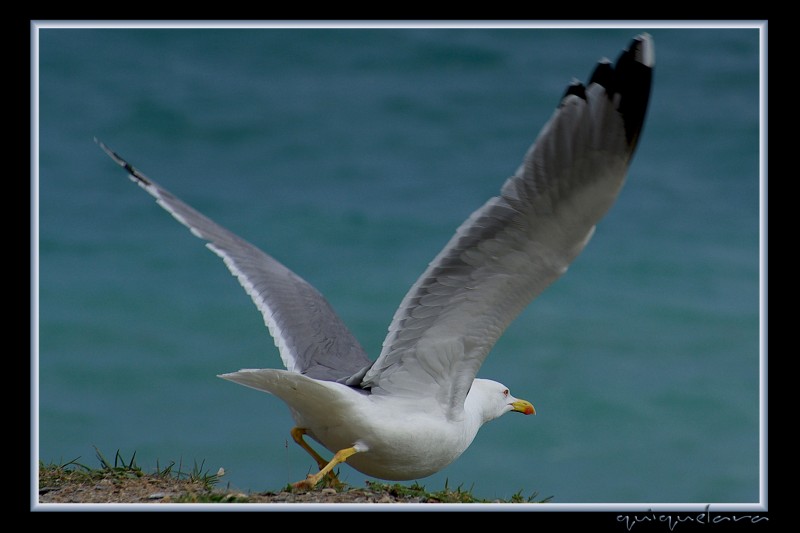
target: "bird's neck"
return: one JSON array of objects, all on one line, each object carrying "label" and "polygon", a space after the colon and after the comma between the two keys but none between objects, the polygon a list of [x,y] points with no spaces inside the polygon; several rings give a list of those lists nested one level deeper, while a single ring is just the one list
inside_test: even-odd
[{"label": "bird's neck", "polygon": [[477,387],[473,384],[464,402],[465,418],[465,425],[473,431],[472,437],[478,431],[483,424],[495,418],[486,407],[487,405],[484,392],[481,388]]}]

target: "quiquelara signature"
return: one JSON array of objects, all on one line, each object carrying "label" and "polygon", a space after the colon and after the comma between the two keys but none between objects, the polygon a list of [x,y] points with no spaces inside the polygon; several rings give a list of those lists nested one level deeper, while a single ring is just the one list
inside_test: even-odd
[{"label": "quiquelara signature", "polygon": [[628,531],[631,531],[636,525],[641,524],[664,523],[672,532],[679,524],[688,523],[699,525],[709,525],[731,523],[750,523],[754,524],[762,522],[768,521],[768,517],[756,514],[743,514],[739,515],[731,513],[719,514],[712,514],[710,511],[710,506],[706,505],[705,512],[682,514],[657,513],[651,512],[643,514],[619,514],[616,518],[618,523],[623,523]]}]

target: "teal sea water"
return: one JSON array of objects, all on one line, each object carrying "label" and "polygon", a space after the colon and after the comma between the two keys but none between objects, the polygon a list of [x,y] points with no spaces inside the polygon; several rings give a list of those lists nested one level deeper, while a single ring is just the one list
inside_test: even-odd
[{"label": "teal sea water", "polygon": [[[38,44],[38,263],[37,438],[34,459],[96,465],[94,445],[110,458],[119,450],[148,470],[173,461],[227,471],[222,481],[242,490],[273,490],[303,478],[315,464],[288,437],[292,422],[287,408],[276,398],[214,377],[241,368],[282,366],[278,353],[257,309],[219,259],[127,179],[93,142],[95,135],[185,201],[282,261],[322,291],[372,356],[377,356],[391,317],[408,288],[468,215],[495,193],[516,168],[572,78],[586,79],[600,57],[614,58],[636,33],[646,30],[654,36],[657,60],[652,98],[643,136],[620,198],[573,267],[515,320],[487,359],[479,375],[501,381],[537,407],[536,417],[508,415],[485,426],[465,454],[441,473],[419,481],[431,489],[460,486],[485,499],[537,492],[558,502],[757,502],[759,497],[759,35],[757,29],[641,29],[41,29]],[[358,485],[366,478],[344,465],[341,480]]]}]

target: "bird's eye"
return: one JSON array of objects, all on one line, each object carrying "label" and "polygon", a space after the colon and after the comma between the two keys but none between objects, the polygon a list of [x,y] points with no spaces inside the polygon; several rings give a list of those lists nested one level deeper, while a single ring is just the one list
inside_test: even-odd
[{"label": "bird's eye", "polygon": [[509,391],[510,390],[506,389],[503,392],[503,394],[506,398],[509,394]]}]

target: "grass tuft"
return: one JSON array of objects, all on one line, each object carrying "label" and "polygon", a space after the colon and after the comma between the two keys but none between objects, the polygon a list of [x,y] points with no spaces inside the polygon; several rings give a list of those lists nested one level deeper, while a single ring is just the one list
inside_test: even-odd
[{"label": "grass tuft", "polygon": [[[159,485],[174,487],[181,492],[175,498],[190,502],[195,497],[199,502],[205,493],[210,493],[222,474],[222,469],[216,475],[204,470],[204,461],[199,464],[195,461],[191,470],[183,472],[182,463],[177,464],[173,461],[163,468],[158,461],[155,472],[151,474],[145,473],[137,463],[135,451],[127,461],[118,449],[112,462],[95,446],[96,457],[99,463],[99,468],[92,468],[79,462],[80,457],[60,464],[46,464],[40,461],[39,466],[39,495],[54,493],[69,486],[79,492],[90,493],[94,491],[102,492],[104,487],[112,486],[114,492],[120,492],[123,487],[129,487],[132,480],[144,481],[145,490],[150,490],[152,495],[160,494]],[[171,497],[164,494],[165,501],[176,501]],[[153,500],[163,498],[154,496]],[[145,499],[150,495],[144,494]]]}]

